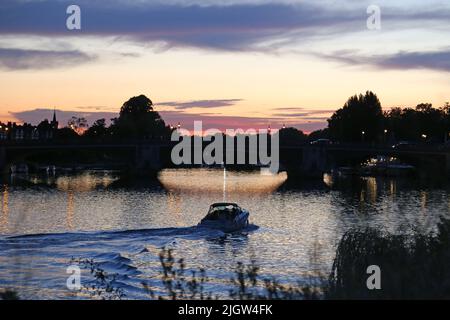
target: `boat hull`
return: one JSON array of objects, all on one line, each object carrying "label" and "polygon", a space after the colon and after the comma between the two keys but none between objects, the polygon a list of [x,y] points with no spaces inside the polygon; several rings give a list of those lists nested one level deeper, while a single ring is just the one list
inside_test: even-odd
[{"label": "boat hull", "polygon": [[249,223],[249,212],[243,212],[232,220],[211,220],[203,219],[198,225],[198,227],[220,230],[226,232],[232,232],[241,230],[247,227]]}]

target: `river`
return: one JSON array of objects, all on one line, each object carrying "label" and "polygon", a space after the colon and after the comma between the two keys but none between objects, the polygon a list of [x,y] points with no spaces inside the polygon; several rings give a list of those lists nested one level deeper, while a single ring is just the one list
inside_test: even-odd
[{"label": "river", "polygon": [[[89,171],[68,175],[34,176],[13,176],[2,182],[0,189],[1,210],[0,215],[0,288],[14,288],[23,299],[78,299],[93,298],[87,291],[74,292],[67,289],[67,267],[72,264],[71,259],[92,259],[108,272],[116,274],[114,285],[122,291],[127,299],[148,298],[148,292],[142,284],[146,283],[156,291],[161,290],[159,253],[162,247],[174,249],[175,257],[184,259],[188,268],[197,269],[204,267],[210,280],[209,289],[224,298],[229,290],[228,281],[233,275],[237,262],[248,263],[253,260],[260,268],[259,274],[264,277],[275,277],[282,282],[291,283],[305,280],[320,273],[326,275],[330,271],[338,242],[345,232],[354,227],[373,227],[396,233],[429,232],[433,230],[440,217],[448,214],[450,206],[449,188],[445,185],[425,184],[410,180],[366,177],[340,178],[325,176],[323,181],[304,181],[294,184],[288,183],[285,172],[277,175],[264,174],[258,171],[226,171],[219,169],[167,169],[160,173],[157,180],[142,178],[137,180],[125,179],[116,172],[106,171]],[[198,230],[195,226],[207,212],[209,205],[224,200],[237,203],[250,211],[250,228],[229,235],[219,231]],[[88,270],[82,269],[81,282],[85,285],[94,281]]]}]

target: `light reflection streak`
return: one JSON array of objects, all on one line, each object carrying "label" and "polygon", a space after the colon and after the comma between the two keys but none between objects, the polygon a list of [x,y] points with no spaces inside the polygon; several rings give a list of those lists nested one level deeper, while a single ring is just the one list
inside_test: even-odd
[{"label": "light reflection streak", "polygon": [[4,189],[2,195],[2,216],[0,220],[0,225],[2,232],[8,232],[9,216],[9,195],[8,186],[4,184]]}]

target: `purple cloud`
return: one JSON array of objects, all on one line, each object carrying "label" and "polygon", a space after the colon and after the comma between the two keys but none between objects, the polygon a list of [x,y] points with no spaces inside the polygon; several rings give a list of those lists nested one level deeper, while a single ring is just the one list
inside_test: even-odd
[{"label": "purple cloud", "polygon": [[0,68],[8,70],[18,70],[37,69],[56,68],[67,67],[73,65],[83,64],[96,59],[96,56],[88,55],[78,50],[66,51],[56,51],[34,50],[8,49],[4,48],[0,48]]},{"label": "purple cloud", "polygon": [[401,51],[393,54],[383,55],[364,56],[354,51],[340,51],[329,54],[319,54],[319,56],[346,64],[353,65],[370,65],[384,69],[397,69],[401,70],[416,69],[426,69],[450,72],[450,48],[444,48],[437,51],[429,51],[415,52]]},{"label": "purple cloud", "polygon": [[159,106],[168,106],[176,108],[174,109],[182,110],[192,108],[216,108],[232,106],[243,100],[241,99],[216,99],[212,100],[197,100],[185,102],[179,102],[175,101],[171,102],[163,102],[156,104]]},{"label": "purple cloud", "polygon": [[66,30],[66,7],[73,2],[68,0],[54,1],[43,0],[39,1],[2,0],[0,4],[0,34],[25,34],[51,36],[56,35],[69,37],[75,35],[119,36],[141,42],[163,41],[168,47],[183,46],[236,51],[256,50],[257,45],[269,39],[278,38],[290,42],[292,36],[299,36],[299,31],[305,37],[321,33],[355,29],[364,19],[365,12],[358,10],[348,10],[332,9],[322,5],[304,2],[295,4],[279,3],[267,3],[216,5],[194,5],[168,4],[143,2],[133,3],[122,1],[109,1],[107,5],[99,1],[78,0],[77,5],[81,6],[82,20],[82,29],[77,31]]},{"label": "purple cloud", "polygon": [[[288,2],[255,2],[251,4],[244,4],[235,2],[225,5],[219,5],[208,2],[202,5],[174,3],[165,3],[161,1],[148,1],[130,2],[119,0],[108,1],[106,6],[103,1],[80,0],[76,1],[82,11],[82,29],[78,31],[70,31],[66,29],[66,7],[73,2],[69,0],[52,1],[48,0],[31,1],[15,0],[1,0],[0,5],[0,35],[16,35],[61,36],[69,39],[73,36],[111,36],[144,44],[157,41],[165,44],[165,48],[176,47],[193,47],[207,49],[233,51],[274,51],[280,47],[318,36],[321,40],[364,30],[367,17],[364,3],[349,0],[341,5],[331,5],[328,1],[287,3]],[[440,7],[429,8],[425,5],[397,6],[385,6],[383,10],[383,21],[391,22],[400,27],[426,22],[437,23],[438,26],[445,26],[450,15],[449,6],[443,3]],[[422,67],[440,70],[449,70],[445,60],[449,57],[445,52],[441,54],[405,53],[374,62],[385,68],[411,68]],[[3,68],[32,68],[33,56],[40,52],[28,52],[29,57],[24,62],[7,60],[3,64]],[[341,55],[340,59],[349,63],[363,63],[367,60]],[[73,53],[66,53],[69,61],[87,60],[86,55],[78,60]],[[123,53],[128,57],[137,55],[132,53]],[[64,60],[54,57],[49,60],[59,61]],[[38,68],[40,63],[36,62],[33,67]],[[48,60],[40,57],[39,62]],[[50,61],[51,66],[59,65]],[[47,67],[45,63],[41,67]]]},{"label": "purple cloud", "polygon": [[[245,130],[250,128],[257,129],[265,129],[269,125],[274,129],[280,128],[285,124],[308,132],[326,127],[327,123],[325,119],[320,118],[314,119],[308,119],[308,117],[291,119],[276,117],[258,117],[236,116],[227,116],[211,113],[188,113],[184,111],[159,111],[166,124],[174,125],[181,123],[184,129],[193,130],[194,121],[203,121],[203,125],[204,129],[215,128],[220,130],[241,128]],[[98,119],[105,118],[109,124],[109,120],[118,116],[118,113],[113,112],[91,111],[67,110],[62,110],[56,109],[56,115],[60,125],[64,127],[72,116],[86,118],[90,126]],[[53,109],[45,108],[39,108],[18,112],[10,112],[10,114],[20,121],[29,123],[36,124],[45,119],[51,119],[53,114]]]}]

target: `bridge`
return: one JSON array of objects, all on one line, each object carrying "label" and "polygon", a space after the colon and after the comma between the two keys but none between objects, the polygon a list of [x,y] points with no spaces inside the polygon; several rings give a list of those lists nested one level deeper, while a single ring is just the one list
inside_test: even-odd
[{"label": "bridge", "polygon": [[30,157],[41,156],[50,160],[46,162],[51,162],[51,159],[62,155],[65,157],[73,158],[75,161],[80,158],[78,155],[84,152],[88,152],[92,154],[100,154],[111,153],[113,157],[120,158],[116,162],[137,171],[146,172],[156,172],[162,169],[164,160],[161,156],[165,149],[170,150],[170,145],[162,142],[147,141],[145,142],[108,143],[71,143],[67,144],[59,143],[26,143],[0,144],[0,171],[7,171],[13,163],[22,162],[30,162]]},{"label": "bridge", "polygon": [[406,163],[413,165],[420,171],[426,173],[436,174],[450,178],[450,149],[445,149],[440,146],[432,145],[417,146],[405,149],[393,148],[390,146],[373,146],[361,144],[335,144],[331,145],[317,146],[312,145],[292,146],[284,146],[280,147],[280,157],[283,169],[287,171],[290,176],[315,177],[323,176],[323,173],[327,172],[340,166],[352,166],[360,164],[373,157],[380,155],[397,158]]},{"label": "bridge", "polygon": [[[359,164],[368,159],[378,155],[391,156],[413,165],[421,171],[450,177],[450,150],[441,148],[437,146],[423,146],[406,149],[397,149],[386,146],[374,146],[358,144],[339,144],[319,146],[307,144],[291,146],[280,146],[280,170],[287,172],[289,177],[317,178],[322,177],[324,173],[341,166],[350,166]],[[126,167],[137,172],[156,172],[171,164],[170,153],[173,143],[158,141],[134,141],[121,143],[22,143],[0,144],[0,171],[7,171],[12,163],[31,161],[29,157],[38,156],[49,159],[53,157],[60,157],[73,158],[75,165],[77,159],[85,152],[104,155],[109,153],[109,158]]]}]

